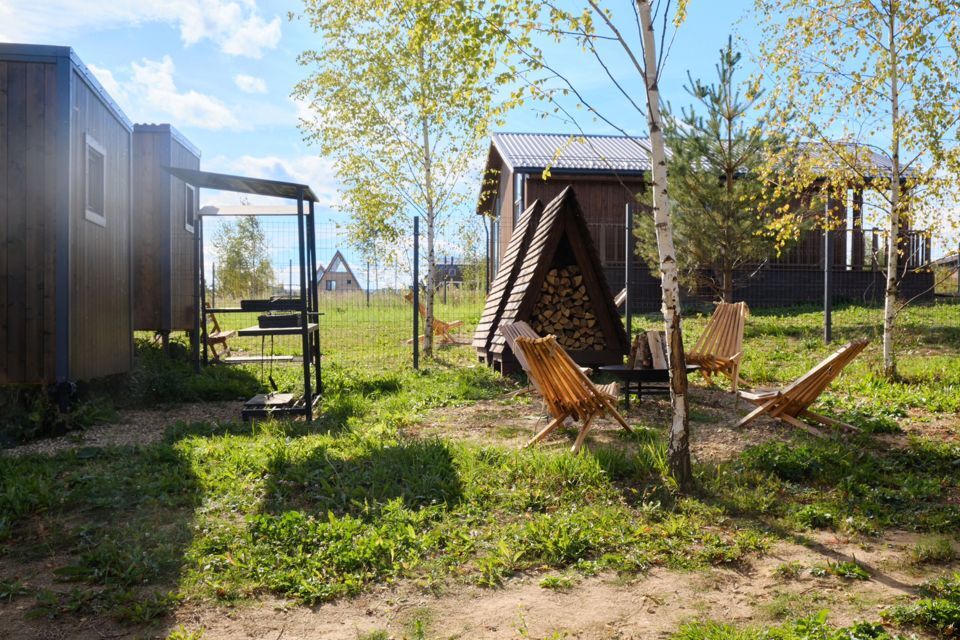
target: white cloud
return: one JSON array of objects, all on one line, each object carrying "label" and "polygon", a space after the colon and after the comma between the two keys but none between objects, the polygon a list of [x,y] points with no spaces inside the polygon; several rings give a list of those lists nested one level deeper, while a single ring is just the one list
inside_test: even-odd
[{"label": "white cloud", "polygon": [[260,14],[255,0],[115,0],[108,2],[90,2],[86,0],[46,0],[42,2],[0,2],[0,12],[3,40],[24,42],[39,41],[68,44],[71,36],[80,33],[159,22],[179,27],[182,42],[188,46],[209,39],[226,54],[259,58],[265,49],[276,48],[281,38],[281,18],[277,16],[267,19]]},{"label": "white cloud", "polygon": [[174,81],[174,65],[170,56],[166,56],[160,61],[144,60],[140,63],[132,62],[133,76],[130,85],[131,93],[135,93],[141,104],[150,105],[171,117],[173,122],[186,126],[194,126],[207,129],[235,128],[239,126],[239,122],[227,106],[218,99],[192,90],[184,92],[177,91]]},{"label": "white cloud", "polygon": [[175,66],[171,56],[165,56],[160,60],[143,59],[133,63],[127,68],[113,71],[93,65],[87,65],[110,95],[119,102],[130,117],[137,121],[169,120],[176,126],[190,126],[213,130],[242,128],[239,120],[228,106],[215,97],[192,90],[182,91],[177,88],[175,81]]},{"label": "white cloud", "polygon": [[88,69],[93,73],[96,78],[111,97],[118,101],[125,102],[127,97],[126,91],[110,70],[105,68],[102,68],[92,64],[87,64]]},{"label": "white cloud", "polygon": [[242,74],[239,74],[234,77],[234,81],[237,87],[242,91],[248,93],[267,93],[267,87],[265,81],[261,78],[254,76]]}]

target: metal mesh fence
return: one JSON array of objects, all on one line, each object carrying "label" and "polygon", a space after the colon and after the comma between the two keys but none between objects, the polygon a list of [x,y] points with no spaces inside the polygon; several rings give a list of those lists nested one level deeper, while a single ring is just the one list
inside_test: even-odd
[{"label": "metal mesh fence", "polygon": [[[296,217],[253,216],[231,220],[205,221],[204,237],[207,308],[214,310],[208,319],[208,332],[239,332],[228,339],[229,355],[221,360],[250,367],[269,385],[284,379],[297,379],[295,365],[300,365],[302,351],[301,336],[245,336],[243,330],[257,325],[263,312],[236,312],[244,301],[300,298],[300,282],[298,233]],[[406,264],[382,264],[377,257],[364,255],[352,248],[342,227],[319,216],[315,223],[317,284],[320,341],[323,367],[335,366],[364,369],[402,368],[413,365],[413,342],[414,306],[403,296],[413,288],[412,249],[407,251]],[[483,264],[466,268],[458,256],[444,256],[435,299],[435,317],[445,321],[463,321],[453,334],[460,344],[438,346],[438,353],[467,348],[485,299],[485,280],[463,272],[483,274]],[[421,288],[425,285],[427,269],[425,256],[420,257]],[[413,247],[413,224],[405,244]],[[421,316],[419,326],[421,335],[425,324]],[[290,381],[288,390],[295,391],[296,384]],[[239,278],[238,272],[254,275]],[[283,310],[268,315],[283,315]]]}]

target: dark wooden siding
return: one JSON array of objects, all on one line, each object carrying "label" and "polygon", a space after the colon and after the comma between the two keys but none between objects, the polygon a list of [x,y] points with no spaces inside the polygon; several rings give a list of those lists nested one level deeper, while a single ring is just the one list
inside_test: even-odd
[{"label": "dark wooden siding", "polygon": [[[134,135],[134,240],[133,244],[135,324],[137,330],[160,331],[188,331],[194,328],[194,299],[195,235],[186,229],[186,184],[168,173],[163,167],[200,168],[200,159],[176,139],[167,125],[137,125]],[[199,192],[193,191],[195,216],[199,210]]]},{"label": "dark wooden siding", "polygon": [[164,292],[162,269],[164,250],[167,245],[166,236],[165,193],[163,186],[170,180],[161,181],[161,165],[167,163],[168,151],[161,133],[137,131],[134,135],[134,189],[133,212],[134,310],[135,330],[165,330],[162,303]]},{"label": "dark wooden siding", "polygon": [[[171,308],[170,329],[178,331],[194,330],[195,305],[193,280],[196,260],[195,239],[194,233],[187,230],[185,225],[187,188],[184,182],[163,172],[169,182],[171,193],[171,251],[172,255],[170,291],[171,299]],[[175,139],[172,140],[170,166],[200,170],[200,158]],[[195,189],[193,194],[195,216],[199,213],[199,192]]]},{"label": "dark wooden siding", "polygon": [[[131,255],[130,251],[131,215],[131,132],[101,100],[76,69],[72,76],[71,150],[70,265],[70,377],[76,379],[87,379],[129,371],[132,361]],[[105,168],[106,182],[104,200],[106,224],[101,226],[86,219],[84,200],[85,134],[92,135],[105,150]]]},{"label": "dark wooden siding", "polygon": [[58,187],[56,146],[59,134],[55,108],[59,91],[55,58],[47,62],[0,61],[0,383],[39,383],[53,380],[55,373],[54,346],[55,324],[55,198]]}]

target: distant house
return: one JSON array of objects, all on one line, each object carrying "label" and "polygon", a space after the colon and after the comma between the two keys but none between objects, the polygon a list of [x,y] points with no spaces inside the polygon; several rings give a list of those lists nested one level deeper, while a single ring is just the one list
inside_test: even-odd
[{"label": "distant house", "polygon": [[[568,186],[574,190],[611,289],[616,292],[624,288],[626,247],[625,210],[636,202],[635,195],[646,192],[650,184],[651,152],[648,139],[641,137],[539,133],[493,133],[476,213],[491,217],[488,250],[489,278],[493,281],[520,214],[535,202],[548,203]],[[831,215],[840,219],[840,229],[834,233],[832,268],[835,297],[864,301],[883,299],[883,280],[879,262],[871,257],[882,251],[882,232],[862,228],[863,192],[851,192],[848,202],[830,202]],[[823,295],[824,240],[820,231],[810,231],[791,249],[764,264],[752,267],[749,283],[736,291],[736,297],[756,306],[784,305],[822,302]],[[631,306],[638,311],[654,311],[660,308],[660,282],[639,258],[633,259]],[[905,230],[902,240],[909,267],[924,267],[930,258],[929,240],[921,233]],[[908,270],[901,287],[905,296],[932,296],[932,277],[927,269]],[[871,158],[882,172],[883,159],[872,153]],[[686,299],[705,294],[700,291],[687,291]],[[630,252],[635,251],[635,241],[631,238]]]},{"label": "distant house", "polygon": [[337,250],[326,269],[322,269],[318,270],[318,285],[321,293],[328,292],[338,292],[361,291],[362,289],[355,275],[341,252]]}]

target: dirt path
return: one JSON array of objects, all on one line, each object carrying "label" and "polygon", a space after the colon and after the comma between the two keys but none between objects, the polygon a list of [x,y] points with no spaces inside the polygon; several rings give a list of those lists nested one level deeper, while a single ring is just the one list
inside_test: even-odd
[{"label": "dirt path", "polygon": [[[204,630],[204,640],[359,640],[379,631],[392,639],[415,638],[414,623],[421,621],[425,639],[443,638],[487,640],[523,638],[574,638],[583,640],[669,638],[683,623],[708,619],[743,625],[771,624],[828,609],[833,624],[844,625],[860,620],[878,620],[881,609],[914,594],[917,584],[958,565],[927,568],[923,574],[909,563],[909,550],[918,540],[913,534],[895,533],[869,543],[840,538],[832,534],[817,534],[802,543],[781,543],[747,566],[696,572],[682,572],[660,569],[628,580],[612,574],[573,580],[570,588],[559,592],[539,586],[543,577],[554,573],[516,577],[497,590],[454,584],[436,594],[427,592],[408,581],[389,587],[381,587],[360,596],[309,609],[274,597],[229,607],[185,603],[163,626],[136,630],[101,619],[26,619],[27,598],[0,605],[0,636],[14,640],[31,638],[93,640],[99,638],[163,637],[181,626],[190,631]],[[868,570],[872,578],[863,581],[811,575],[810,568],[831,561],[855,560]],[[777,569],[785,565],[799,568],[799,575],[786,577]]]},{"label": "dirt path", "polygon": [[204,422],[226,423],[240,420],[240,402],[199,402],[177,405],[163,409],[135,410],[121,411],[119,422],[94,425],[83,430],[71,432],[63,436],[40,440],[24,445],[4,450],[1,454],[14,456],[35,453],[53,455],[72,448],[147,445],[159,441],[168,427],[180,421],[187,423]]},{"label": "dirt path", "polygon": [[[739,624],[775,623],[782,617],[792,618],[829,608],[831,622],[845,625],[862,619],[877,620],[880,609],[914,593],[922,578],[907,561],[909,548],[917,541],[911,534],[897,533],[867,545],[828,534],[814,536],[804,545],[783,542],[745,568],[719,568],[706,572],[679,572],[660,569],[626,582],[613,574],[581,579],[562,593],[539,586],[543,576],[519,576],[498,590],[456,585],[435,596],[406,583],[312,609],[270,599],[233,610],[187,606],[178,613],[171,628],[205,629],[204,639],[307,639],[356,640],[379,630],[394,638],[411,637],[415,619],[421,621],[427,638],[487,639],[522,638],[563,638],[592,639],[667,638],[686,622],[709,619]],[[864,581],[812,576],[808,568],[831,561],[855,559],[871,572],[871,579]],[[789,562],[804,568],[798,577],[778,577],[777,568]]]}]

